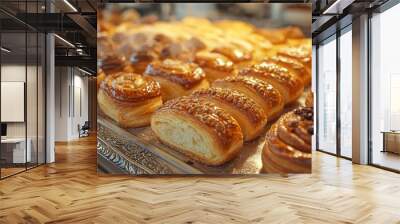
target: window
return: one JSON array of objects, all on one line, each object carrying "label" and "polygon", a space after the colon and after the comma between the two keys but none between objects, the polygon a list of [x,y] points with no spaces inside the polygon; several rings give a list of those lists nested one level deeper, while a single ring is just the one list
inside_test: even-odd
[{"label": "window", "polygon": [[336,118],[336,97],[337,93],[336,88],[336,75],[337,77],[336,68],[336,37],[334,36],[325,43],[319,45],[318,52],[318,106],[318,149],[324,151],[332,153],[336,153],[336,141],[337,137]]},{"label": "window", "polygon": [[345,157],[352,158],[352,35],[351,26],[350,26],[343,31],[340,37],[340,154]]},{"label": "window", "polygon": [[398,27],[398,21],[400,21],[400,5],[397,5],[379,14],[375,14],[371,19],[371,81],[370,116],[371,122],[370,129],[372,145],[370,159],[373,164],[397,170],[400,170],[400,134],[396,134],[396,131],[400,131],[400,102],[399,98],[400,92],[400,69],[398,57],[398,52],[400,52],[400,46],[398,41],[400,38],[400,32],[393,27]]}]

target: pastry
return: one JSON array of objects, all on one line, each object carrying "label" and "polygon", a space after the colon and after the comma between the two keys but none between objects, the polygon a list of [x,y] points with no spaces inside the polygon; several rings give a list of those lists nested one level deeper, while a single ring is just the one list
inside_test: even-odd
[{"label": "pastry", "polygon": [[128,128],[145,126],[149,125],[151,114],[162,105],[161,92],[159,84],[151,78],[132,73],[121,72],[110,75],[107,76],[101,84],[98,94],[98,104],[102,112],[118,123],[119,126]]},{"label": "pastry", "polygon": [[249,141],[255,139],[260,134],[267,122],[267,117],[265,112],[261,106],[254,101],[249,97],[237,91],[229,89],[215,88],[210,88],[208,89],[200,90],[193,93],[191,96],[198,98],[203,98],[217,105],[224,110],[234,117],[239,124],[243,133],[244,139],[245,141]]},{"label": "pastry", "polygon": [[243,144],[243,136],[239,125],[235,119],[228,113],[213,103],[200,99],[186,96],[166,102],[161,108],[154,113],[151,120],[151,127],[155,134],[161,142],[174,148],[183,153],[194,160],[213,166],[220,165],[234,158],[239,152]]},{"label": "pastry", "polygon": [[165,101],[181,96],[188,95],[196,90],[207,88],[209,87],[209,83],[205,78],[205,74],[201,68],[197,65],[193,63],[188,63],[176,60],[168,59],[161,62],[160,61],[156,61],[148,65],[148,66],[144,74],[147,76],[150,76],[160,83],[163,100]]},{"label": "pastry", "polygon": [[251,76],[260,79],[269,83],[275,87],[281,93],[284,98],[285,105],[286,104],[292,103],[300,97],[303,92],[304,87],[303,82],[300,78],[288,72],[288,70],[277,65],[273,63],[265,62],[261,62],[263,63],[255,64],[250,67],[245,68],[239,71],[239,75],[246,76]]},{"label": "pastry", "polygon": [[204,71],[207,79],[210,83],[218,79],[224,78],[230,76],[234,74],[234,69],[233,62],[221,54],[202,51],[196,54],[194,62],[200,66]]},{"label": "pastry", "polygon": [[305,102],[305,106],[308,107],[314,107],[314,105],[313,92],[310,90],[306,92]]},{"label": "pastry", "polygon": [[114,55],[115,54],[110,54],[108,55],[107,55],[102,58],[98,58],[97,62],[98,64],[98,68],[100,69],[107,75],[115,73],[124,71],[126,65],[125,60],[126,59],[122,56]]},{"label": "pastry", "polygon": [[304,66],[301,62],[296,59],[284,56],[278,55],[265,60],[267,62],[273,63],[285,68],[291,73],[302,79],[304,86],[308,86],[311,84],[311,80],[312,74],[311,76],[311,71]]},{"label": "pastry", "polygon": [[293,111],[283,115],[271,128],[266,135],[266,140],[262,154],[263,172],[272,173],[311,173],[311,161],[312,157],[311,150],[311,140],[313,132],[313,112],[312,108],[298,108]]},{"label": "pastry", "polygon": [[97,74],[97,88],[98,90],[102,82],[105,78],[106,76],[104,72],[103,72],[100,68]]},{"label": "pastry", "polygon": [[151,48],[147,46],[143,46],[142,48],[133,52],[130,57],[130,65],[132,66],[136,73],[140,74],[144,73],[148,65],[149,64],[153,61],[157,60],[158,58],[158,54],[151,49]]},{"label": "pastry", "polygon": [[312,52],[310,48],[303,46],[299,46],[301,47],[289,47],[281,49],[278,51],[278,55],[280,55],[296,59],[303,63],[306,68],[307,69],[311,70],[312,56]]},{"label": "pastry", "polygon": [[221,46],[213,49],[212,52],[221,54],[222,55],[223,55],[232,61],[235,65],[240,66],[246,65],[247,63],[251,61],[252,57],[252,52],[249,51],[243,48],[241,48],[234,46],[224,45],[226,46]]},{"label": "pastry", "polygon": [[274,86],[269,83],[252,77],[240,76],[234,77],[228,77],[224,79],[220,79],[215,81],[211,86],[216,87],[225,88],[233,91],[234,90],[238,91],[247,96],[263,108],[264,112],[267,114],[268,120],[272,120],[276,118],[281,112],[284,106],[284,101],[283,97],[279,91]]}]

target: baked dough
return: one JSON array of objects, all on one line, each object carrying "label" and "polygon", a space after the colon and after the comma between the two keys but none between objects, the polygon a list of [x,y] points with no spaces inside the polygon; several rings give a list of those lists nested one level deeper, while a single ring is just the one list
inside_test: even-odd
[{"label": "baked dough", "polygon": [[266,124],[267,120],[266,112],[264,111],[262,107],[249,97],[244,94],[234,90],[229,89],[215,88],[210,88],[208,89],[200,90],[193,93],[191,96],[199,98],[203,98],[217,105],[233,116],[239,124],[243,133],[244,139],[245,141],[249,141],[259,136]]},{"label": "baked dough", "polygon": [[226,57],[220,54],[202,51],[196,54],[194,62],[200,66],[204,71],[207,79],[210,83],[218,79],[224,78],[229,76],[234,75],[234,67],[233,62]]},{"label": "baked dough", "polygon": [[293,74],[302,79],[304,86],[309,86],[311,83],[311,78],[312,76],[310,70],[307,69],[301,62],[296,59],[284,56],[278,55],[270,58],[266,60],[265,61],[276,64],[279,66],[286,68],[289,72]]},{"label": "baked dough", "polygon": [[311,173],[311,161],[312,157],[311,150],[311,139],[313,132],[313,112],[312,108],[298,108],[293,111],[283,115],[271,128],[266,135],[266,140],[262,154],[263,172],[272,173]]},{"label": "baked dough", "polygon": [[201,162],[205,164],[214,166],[223,164],[238,155],[243,144],[243,136],[239,125],[233,117],[215,104],[205,100],[186,96],[166,102],[152,117],[151,122],[151,127],[155,134],[161,142],[172,147],[185,154],[194,160]]},{"label": "baked dough", "polygon": [[251,67],[248,67],[239,71],[239,75],[244,76],[249,76],[257,78],[267,82],[274,86],[281,94],[284,98],[285,104],[293,103],[295,101],[300,97],[303,92],[304,88],[303,81],[298,77],[288,72],[288,70],[273,63],[265,62],[260,63],[252,65]]},{"label": "baked dough", "polygon": [[240,76],[234,77],[228,77],[224,79],[216,80],[211,86],[216,87],[225,88],[233,91],[234,90],[238,91],[247,96],[263,108],[264,112],[267,114],[268,120],[272,120],[276,118],[282,111],[284,106],[284,100],[282,94],[272,85],[268,82],[258,79],[252,77]]},{"label": "baked dough", "polygon": [[193,63],[188,63],[177,60],[168,59],[161,62],[160,61],[156,61],[148,65],[148,66],[144,74],[147,76],[150,76],[160,83],[163,100],[167,101],[181,96],[188,95],[196,90],[207,88],[209,87],[209,84],[205,77],[204,71],[197,65]]},{"label": "baked dough", "polygon": [[156,81],[149,77],[144,77],[138,74],[121,72],[110,75],[107,76],[101,84],[98,94],[98,104],[103,113],[113,119],[120,126],[125,128],[147,126],[150,122],[150,117],[152,113],[162,105],[161,92],[159,84]]}]

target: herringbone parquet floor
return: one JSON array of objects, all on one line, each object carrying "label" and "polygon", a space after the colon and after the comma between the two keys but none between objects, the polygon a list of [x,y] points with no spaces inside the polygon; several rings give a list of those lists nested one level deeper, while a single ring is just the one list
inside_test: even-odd
[{"label": "herringbone parquet floor", "polygon": [[67,144],[57,144],[57,163],[43,166],[19,175],[0,181],[0,223],[152,223],[301,223],[400,223],[400,175],[366,166],[353,165],[348,161],[320,153],[314,153],[313,168],[313,175],[292,175],[288,177],[273,175],[258,177],[196,177],[140,178],[113,176],[97,176],[96,169],[95,137]]}]

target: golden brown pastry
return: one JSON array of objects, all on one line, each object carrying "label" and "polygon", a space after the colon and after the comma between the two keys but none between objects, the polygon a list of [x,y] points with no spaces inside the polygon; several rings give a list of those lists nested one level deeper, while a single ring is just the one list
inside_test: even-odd
[{"label": "golden brown pastry", "polygon": [[277,65],[273,63],[265,62],[261,62],[263,63],[256,64],[246,68],[239,71],[239,75],[246,76],[251,76],[260,79],[269,83],[275,87],[281,93],[284,98],[285,104],[293,103],[295,101],[300,97],[303,91],[304,87],[302,80],[298,77],[288,72],[288,70]]},{"label": "golden brown pastry", "polygon": [[97,74],[97,88],[98,90],[102,82],[105,78],[106,76],[104,72],[103,72],[100,68]]},{"label": "golden brown pastry", "polygon": [[306,92],[305,102],[305,106],[308,107],[314,107],[314,105],[313,92],[310,90]]},{"label": "golden brown pastry", "polygon": [[221,46],[216,48],[212,50],[212,52],[221,54],[222,55],[223,55],[229,59],[236,65],[240,67],[250,63],[250,62],[252,58],[252,52],[249,51],[243,48],[241,48],[234,46],[224,45],[226,46]]},{"label": "golden brown pastry", "polygon": [[311,70],[312,57],[312,53],[311,48],[305,47],[306,46],[302,46],[298,47],[290,47],[284,48],[278,51],[278,55],[280,55],[288,57],[299,60],[302,64],[303,63],[306,68],[306,69]]},{"label": "golden brown pastry", "polygon": [[243,144],[243,136],[239,125],[233,117],[215,104],[202,99],[186,96],[169,101],[162,106],[152,117],[151,122],[151,127],[155,134],[161,142],[172,147],[185,154],[192,159],[208,165],[220,165],[234,158],[239,152]]},{"label": "golden brown pastry", "polygon": [[209,87],[209,83],[205,78],[205,74],[203,70],[197,65],[193,63],[188,63],[176,60],[168,59],[161,62],[160,61],[156,61],[148,65],[148,66],[144,74],[147,76],[150,76],[160,83],[163,100],[165,101],[181,96],[188,95],[196,90],[207,88]]},{"label": "golden brown pastry", "polygon": [[98,94],[98,104],[101,110],[108,116],[118,123],[119,126],[128,128],[145,126],[149,125],[151,114],[162,105],[161,92],[159,84],[156,81],[149,77],[144,77],[138,74],[121,72],[123,73],[117,73],[107,76],[101,84]]},{"label": "golden brown pastry", "polygon": [[276,55],[264,61],[268,62],[273,63],[285,68],[291,73],[302,79],[304,86],[309,86],[311,83],[311,75],[312,77],[310,70],[306,69],[306,68],[301,62],[296,59],[284,56]]},{"label": "golden brown pastry", "polygon": [[224,56],[220,54],[216,53],[204,52],[203,51],[196,54],[194,62],[200,66],[204,71],[207,79],[210,83],[218,79],[224,78],[229,76],[234,75],[234,69],[233,62]]},{"label": "golden brown pastry", "polygon": [[143,46],[142,48],[132,53],[130,59],[130,65],[132,66],[136,73],[141,74],[143,74],[146,70],[147,66],[153,61],[157,60],[158,58],[158,54],[151,49],[150,48],[150,47]]},{"label": "golden brown pastry", "polygon": [[313,132],[313,112],[312,108],[299,108],[284,115],[271,127],[266,136],[266,140],[262,154],[263,172],[272,173],[311,173],[311,161],[312,157],[311,150],[311,139]]},{"label": "golden brown pastry", "polygon": [[125,59],[123,56],[113,55],[115,54],[111,54],[104,57],[105,58],[100,58],[97,60],[98,66],[99,70],[100,69],[107,75],[115,73],[124,71],[126,65],[125,63]]},{"label": "golden brown pastry", "polygon": [[257,137],[261,132],[266,124],[267,120],[266,113],[260,105],[259,105],[249,97],[237,91],[229,89],[215,88],[210,88],[208,89],[200,90],[193,93],[191,96],[199,98],[203,98],[217,105],[224,110],[234,117],[239,124],[243,133],[244,139],[246,141],[252,140]]},{"label": "golden brown pastry", "polygon": [[284,44],[286,43],[288,39],[295,39],[302,38],[305,36],[304,35],[300,28],[293,26],[287,26],[289,27],[270,29],[265,29],[259,28],[261,29],[255,29],[254,32],[259,34],[263,36],[272,43],[275,44]]},{"label": "golden brown pastry", "polygon": [[234,77],[228,77],[224,79],[220,79],[215,81],[211,86],[216,87],[225,88],[233,91],[234,90],[238,91],[247,96],[253,100],[259,105],[263,108],[264,112],[267,114],[268,120],[272,120],[276,118],[281,112],[284,106],[284,101],[283,97],[279,91],[274,86],[267,82],[252,77],[240,76]]}]

